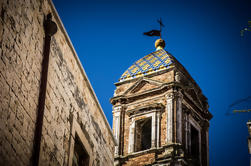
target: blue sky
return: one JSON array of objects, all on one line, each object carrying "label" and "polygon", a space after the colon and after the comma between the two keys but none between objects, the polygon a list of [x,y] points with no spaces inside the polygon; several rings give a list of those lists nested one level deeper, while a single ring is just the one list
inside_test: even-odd
[{"label": "blue sky", "polygon": [[[163,1],[157,0],[109,0],[105,1],[99,0],[80,1],[74,0],[69,1],[63,0],[53,0],[56,8],[61,18],[81,61],[109,122],[112,126],[112,106],[108,101],[113,95],[115,88],[113,83],[117,82],[119,78],[127,68],[140,58],[154,51],[154,41],[158,38],[143,36],[142,33],[159,27],[156,21],[160,16],[165,26],[163,33],[163,38],[166,42],[166,49],[180,61],[199,85],[204,93],[208,98],[211,113],[214,115],[210,125],[210,166],[247,166],[249,163],[249,158],[247,144],[248,133],[246,123],[251,117],[250,113],[233,114],[226,116],[226,112],[231,104],[240,99],[246,98],[251,95],[251,32],[245,33],[244,37],[240,37],[240,30],[247,25],[248,20],[251,20],[251,1],[243,0],[230,1],[224,0],[213,1],[191,0],[179,0],[175,1],[167,0]],[[243,109],[251,108],[251,98],[244,103],[236,105],[227,112],[231,112],[234,109]]]}]

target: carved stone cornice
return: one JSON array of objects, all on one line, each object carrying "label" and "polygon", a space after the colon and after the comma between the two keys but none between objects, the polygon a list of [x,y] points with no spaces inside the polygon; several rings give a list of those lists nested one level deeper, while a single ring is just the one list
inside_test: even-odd
[{"label": "carved stone cornice", "polygon": [[130,92],[134,92],[138,90],[136,89],[141,86],[140,85],[144,84],[143,85],[145,84],[143,83],[146,83],[160,87],[162,85],[166,83],[164,82],[160,82],[162,81],[154,80],[146,77],[142,77],[140,78],[135,82],[137,83],[135,83],[122,94],[122,95],[126,95]]},{"label": "carved stone cornice", "polygon": [[157,155],[163,153],[167,153],[162,157],[157,157],[155,161],[154,160],[152,164],[149,165],[151,165],[155,163],[159,160],[165,159],[168,160],[168,159],[171,160],[174,158],[182,158],[183,155],[179,154],[180,151],[183,151],[182,146],[182,145],[176,143],[172,143],[170,144],[161,146],[161,147],[156,148],[156,147],[142,151],[132,153],[125,155],[120,155],[115,157],[114,160],[120,162],[120,164],[124,163],[130,159],[135,158],[139,156],[141,156],[145,154],[149,154],[153,153]]},{"label": "carved stone cornice", "polygon": [[183,74],[182,76],[181,72],[177,72],[176,70],[175,74],[175,78],[174,76],[176,82],[182,83],[181,82],[183,79]]},{"label": "carved stone cornice", "polygon": [[199,122],[201,123],[200,124],[201,128],[202,128],[207,130],[209,127],[209,121],[207,120],[203,120]]},{"label": "carved stone cornice", "polygon": [[183,95],[181,91],[179,90],[175,90],[166,94],[166,99],[174,99],[181,98],[182,100],[183,96]]},{"label": "carved stone cornice", "polygon": [[205,115],[206,119],[210,120],[214,117],[213,116],[208,110],[204,112],[204,117]]},{"label": "carved stone cornice", "polygon": [[112,113],[113,111],[113,113],[120,112],[123,110],[124,106],[120,105],[116,106],[114,106],[113,109]]},{"label": "carved stone cornice", "polygon": [[152,104],[143,106],[130,110],[126,111],[126,114],[129,116],[136,115],[140,113],[145,113],[149,111],[153,111],[153,109],[156,111],[163,111],[165,107],[163,104],[159,103],[156,103]]},{"label": "carved stone cornice", "polygon": [[127,104],[136,100],[148,97],[149,96],[151,96],[163,93],[167,91],[172,88],[175,89],[181,89],[184,87],[179,83],[175,82],[171,82],[169,83],[165,83],[160,86],[160,87],[144,91],[144,92],[139,93],[135,94],[125,95],[116,96],[110,99],[110,101],[114,106],[117,103],[123,104]]}]

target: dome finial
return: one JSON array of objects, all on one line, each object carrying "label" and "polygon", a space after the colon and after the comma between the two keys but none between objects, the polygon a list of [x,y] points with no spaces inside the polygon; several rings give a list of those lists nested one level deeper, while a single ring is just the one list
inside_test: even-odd
[{"label": "dome finial", "polygon": [[160,38],[161,39],[157,39],[155,42],[155,46],[156,50],[163,49],[164,49],[165,45],[165,41],[164,40]]}]

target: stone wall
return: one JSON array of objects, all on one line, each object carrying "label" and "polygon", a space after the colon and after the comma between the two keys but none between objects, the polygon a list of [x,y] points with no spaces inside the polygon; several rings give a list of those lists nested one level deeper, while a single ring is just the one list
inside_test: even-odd
[{"label": "stone wall", "polygon": [[[116,137],[120,146],[116,146],[115,157],[115,165],[123,165],[127,166],[134,165],[140,166],[147,165],[197,165],[208,166],[208,136],[209,120],[213,117],[208,111],[207,102],[196,83],[191,79],[189,74],[176,60],[173,67],[165,70],[156,72],[145,76],[131,79],[116,83],[116,88],[114,96],[111,100],[113,107],[114,124],[113,129],[115,135],[120,135]],[[136,125],[147,120],[151,118],[151,130],[142,130]],[[147,135],[145,139],[147,140],[151,139],[151,146],[144,146],[141,141],[137,141],[145,135]]]},{"label": "stone wall", "polygon": [[[149,105],[155,103],[160,103],[164,105],[166,105],[165,96],[163,95],[159,96],[154,96],[144,99],[146,100],[141,100],[131,104],[127,106],[127,110],[129,110],[135,108]],[[125,113],[123,128],[124,128],[123,133],[120,134],[124,135],[122,137],[124,138],[123,147],[124,150],[122,155],[126,156],[127,154],[128,156],[129,137],[131,120],[129,116]],[[166,112],[164,111],[162,111],[160,115],[161,116],[160,119],[160,143],[159,141],[160,146],[165,145],[166,141]],[[145,116],[142,116],[135,118],[136,121],[142,119],[146,118]],[[138,132],[136,129],[136,133]]]},{"label": "stone wall", "polygon": [[153,153],[146,153],[148,154],[144,154],[130,159],[126,162],[125,163],[124,165],[129,166],[139,166],[152,165],[150,164],[154,162],[155,154]]},{"label": "stone wall", "polygon": [[74,142],[73,120],[81,127],[81,131],[86,139],[86,143],[90,146],[92,161],[92,165],[113,165],[114,140],[108,123],[92,88],[70,41],[51,1],[49,0],[28,0],[24,1],[2,0],[0,2],[0,110],[0,165],[30,165],[33,148],[34,134],[38,103],[43,54],[44,35],[43,22],[45,17],[48,13],[52,13],[52,20],[57,23],[58,31],[53,37],[52,36],[48,80],[45,104],[45,110],[40,155],[40,165],[68,165],[70,160],[69,155],[72,149],[70,143]]}]

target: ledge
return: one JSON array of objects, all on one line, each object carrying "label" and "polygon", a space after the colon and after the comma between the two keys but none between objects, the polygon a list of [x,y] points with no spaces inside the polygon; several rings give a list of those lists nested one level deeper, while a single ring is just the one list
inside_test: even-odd
[{"label": "ledge", "polygon": [[154,111],[160,111],[164,109],[165,107],[163,104],[159,103],[153,103],[155,104],[146,105],[135,109],[129,110],[125,113],[127,113],[127,115],[131,116],[133,114],[137,114],[142,113],[143,110],[145,112],[151,110],[149,111],[153,111],[152,109],[157,109],[155,110]]},{"label": "ledge", "polygon": [[122,159],[124,161],[128,160],[128,159],[140,156],[145,154],[154,153],[161,153],[168,149],[172,148],[174,150],[180,148],[181,148],[182,145],[178,143],[171,143],[169,144],[164,145],[161,147],[154,147],[150,149],[144,150],[145,151],[134,152],[124,156],[121,155],[117,156],[114,157],[114,160],[118,160]]}]

